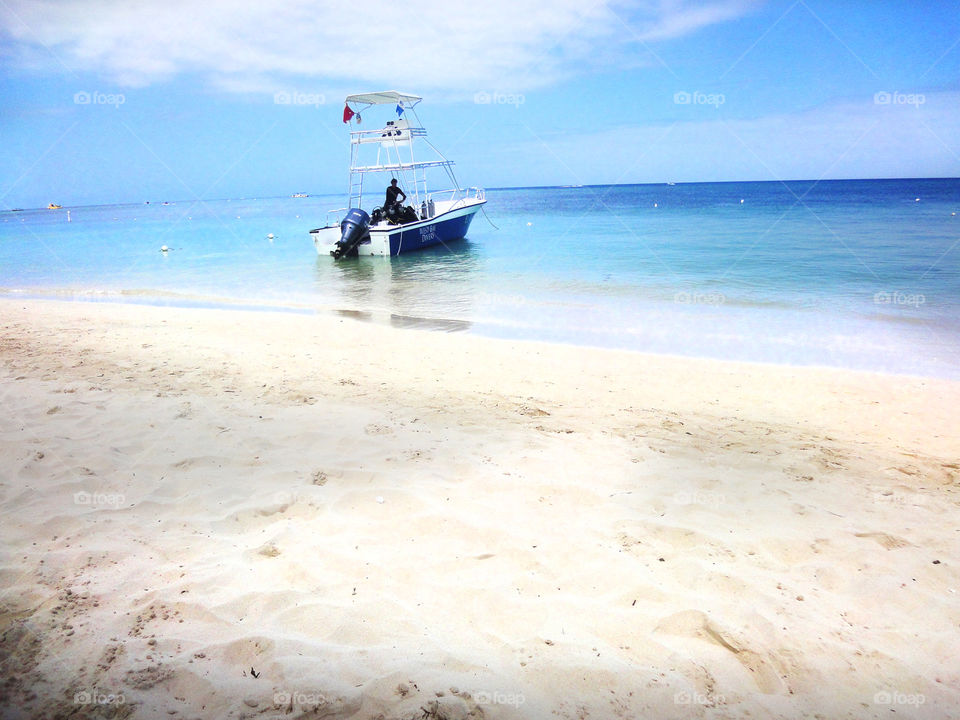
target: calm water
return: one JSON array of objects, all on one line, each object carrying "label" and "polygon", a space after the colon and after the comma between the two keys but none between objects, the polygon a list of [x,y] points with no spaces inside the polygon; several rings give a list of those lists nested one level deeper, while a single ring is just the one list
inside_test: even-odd
[{"label": "calm water", "polygon": [[338,262],[316,255],[307,231],[324,223],[326,209],[342,205],[342,197],[286,198],[83,207],[54,211],[0,212],[0,287],[3,293],[184,305],[236,305],[297,310],[344,311],[378,321],[515,337],[700,356],[846,367],[960,378],[960,214],[960,180],[879,180],[772,183],[724,183],[489,190],[486,214],[475,219],[468,238],[452,245],[391,259],[370,257]]}]

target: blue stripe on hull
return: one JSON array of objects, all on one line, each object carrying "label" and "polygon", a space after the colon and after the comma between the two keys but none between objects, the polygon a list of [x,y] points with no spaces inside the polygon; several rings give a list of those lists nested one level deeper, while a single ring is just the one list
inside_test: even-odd
[{"label": "blue stripe on hull", "polygon": [[403,252],[408,252],[463,238],[466,234],[475,212],[471,212],[465,215],[424,226],[404,230],[390,238],[390,255],[397,255]]}]

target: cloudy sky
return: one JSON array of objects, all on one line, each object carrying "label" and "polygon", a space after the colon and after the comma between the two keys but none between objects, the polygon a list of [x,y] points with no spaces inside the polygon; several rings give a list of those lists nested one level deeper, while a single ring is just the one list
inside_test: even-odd
[{"label": "cloudy sky", "polygon": [[0,0],[0,208],[35,207],[54,200],[65,205],[335,192],[346,189],[347,127],[340,122],[346,93],[397,88],[426,98],[417,110],[436,144],[456,161],[462,182],[488,186],[870,177],[960,176],[960,15],[950,2],[686,1],[486,0],[482,3],[386,2],[331,3],[283,0],[254,5],[216,0],[55,0],[27,2]]}]

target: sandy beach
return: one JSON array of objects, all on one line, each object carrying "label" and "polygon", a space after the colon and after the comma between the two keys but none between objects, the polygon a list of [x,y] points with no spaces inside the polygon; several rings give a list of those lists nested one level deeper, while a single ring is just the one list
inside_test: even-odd
[{"label": "sandy beach", "polygon": [[0,652],[4,718],[557,718],[947,718],[960,716],[960,383],[926,378],[657,356],[417,330],[337,316],[8,299],[0,301],[0,457]]}]

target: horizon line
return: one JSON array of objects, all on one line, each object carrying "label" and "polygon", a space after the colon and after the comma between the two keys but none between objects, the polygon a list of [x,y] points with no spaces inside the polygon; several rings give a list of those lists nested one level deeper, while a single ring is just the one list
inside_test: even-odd
[{"label": "horizon line", "polygon": [[[703,181],[670,181],[623,183],[596,183],[517,186],[495,186],[483,189],[486,191],[551,189],[567,189],[613,187],[663,186],[728,184],[795,183],[873,182],[947,180],[960,180],[958,176],[915,176],[913,177],[878,177],[814,179],[810,178],[801,178],[770,180],[725,180]],[[66,205],[56,209],[71,209],[114,206],[153,204],[159,205],[168,204],[217,202],[240,200],[304,199],[284,194],[252,197],[188,198],[170,200],[104,202],[81,205]],[[42,206],[27,208],[9,208],[1,210],[0,213],[21,212],[50,209]],[[318,193],[307,193],[307,197],[322,197],[337,196],[341,194],[336,192],[320,192]]]}]

